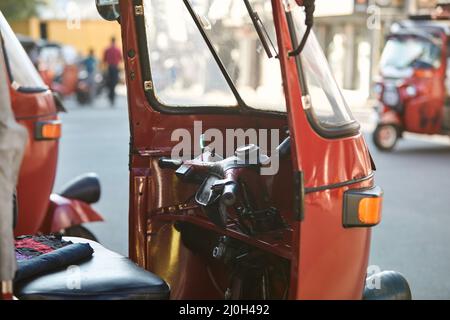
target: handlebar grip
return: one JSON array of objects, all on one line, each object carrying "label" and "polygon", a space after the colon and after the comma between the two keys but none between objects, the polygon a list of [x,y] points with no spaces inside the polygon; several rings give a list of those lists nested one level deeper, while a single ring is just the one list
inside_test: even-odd
[{"label": "handlebar grip", "polygon": [[161,169],[172,169],[176,170],[177,169],[182,165],[183,165],[183,161],[181,160],[175,160],[170,158],[166,158],[164,157],[159,159],[158,164]]},{"label": "handlebar grip", "polygon": [[237,183],[233,182],[225,185],[222,193],[221,200],[223,204],[227,206],[231,206],[235,204],[237,199],[237,192],[238,187]]}]

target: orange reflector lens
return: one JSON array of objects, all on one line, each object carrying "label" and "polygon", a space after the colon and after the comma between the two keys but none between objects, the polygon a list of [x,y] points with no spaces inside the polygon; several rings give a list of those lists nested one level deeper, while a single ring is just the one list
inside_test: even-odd
[{"label": "orange reflector lens", "polygon": [[62,134],[62,129],[61,122],[57,121],[51,121],[47,122],[42,122],[37,124],[36,133],[36,139],[39,140],[55,140],[60,138]]},{"label": "orange reflector lens", "polygon": [[425,69],[419,69],[415,71],[414,75],[418,78],[432,78],[434,75],[433,71]]},{"label": "orange reflector lens", "polygon": [[358,218],[361,223],[369,225],[374,225],[378,224],[381,220],[382,204],[382,197],[377,198],[364,198],[360,201],[358,211]]},{"label": "orange reflector lens", "polygon": [[383,195],[383,190],[378,186],[374,186],[368,189],[367,188],[359,189],[352,189],[348,190],[344,193],[343,210],[343,224],[344,228],[362,228],[373,227],[381,222]]}]

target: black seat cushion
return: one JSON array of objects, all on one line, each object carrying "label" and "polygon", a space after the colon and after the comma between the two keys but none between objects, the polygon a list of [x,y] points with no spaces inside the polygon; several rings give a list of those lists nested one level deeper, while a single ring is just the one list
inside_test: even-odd
[{"label": "black seat cushion", "polygon": [[170,290],[166,282],[157,276],[139,267],[127,258],[111,251],[95,242],[79,238],[64,238],[75,243],[89,243],[94,250],[92,258],[74,267],[55,272],[18,283],[15,287],[15,294],[19,299],[26,300],[95,300],[161,300],[169,298]]}]

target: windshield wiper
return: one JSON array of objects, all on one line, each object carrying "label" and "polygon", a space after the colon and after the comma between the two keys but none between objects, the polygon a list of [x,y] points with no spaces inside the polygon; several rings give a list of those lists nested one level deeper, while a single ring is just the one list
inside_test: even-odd
[{"label": "windshield wiper", "polygon": [[[252,7],[248,0],[244,0],[247,9],[257,33],[263,47],[269,59],[274,57],[277,58],[278,54],[276,49],[263,23],[258,14]],[[270,47],[269,45],[270,42]]]}]

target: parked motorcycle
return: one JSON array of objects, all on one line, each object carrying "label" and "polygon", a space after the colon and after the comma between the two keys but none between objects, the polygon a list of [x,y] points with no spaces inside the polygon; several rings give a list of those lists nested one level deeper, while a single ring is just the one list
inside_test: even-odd
[{"label": "parked motorcycle", "polygon": [[87,71],[82,69],[79,73],[78,85],[77,86],[76,96],[78,104],[82,106],[91,104],[101,93],[105,85],[104,82],[104,76],[100,73],[96,73],[91,79]]}]

